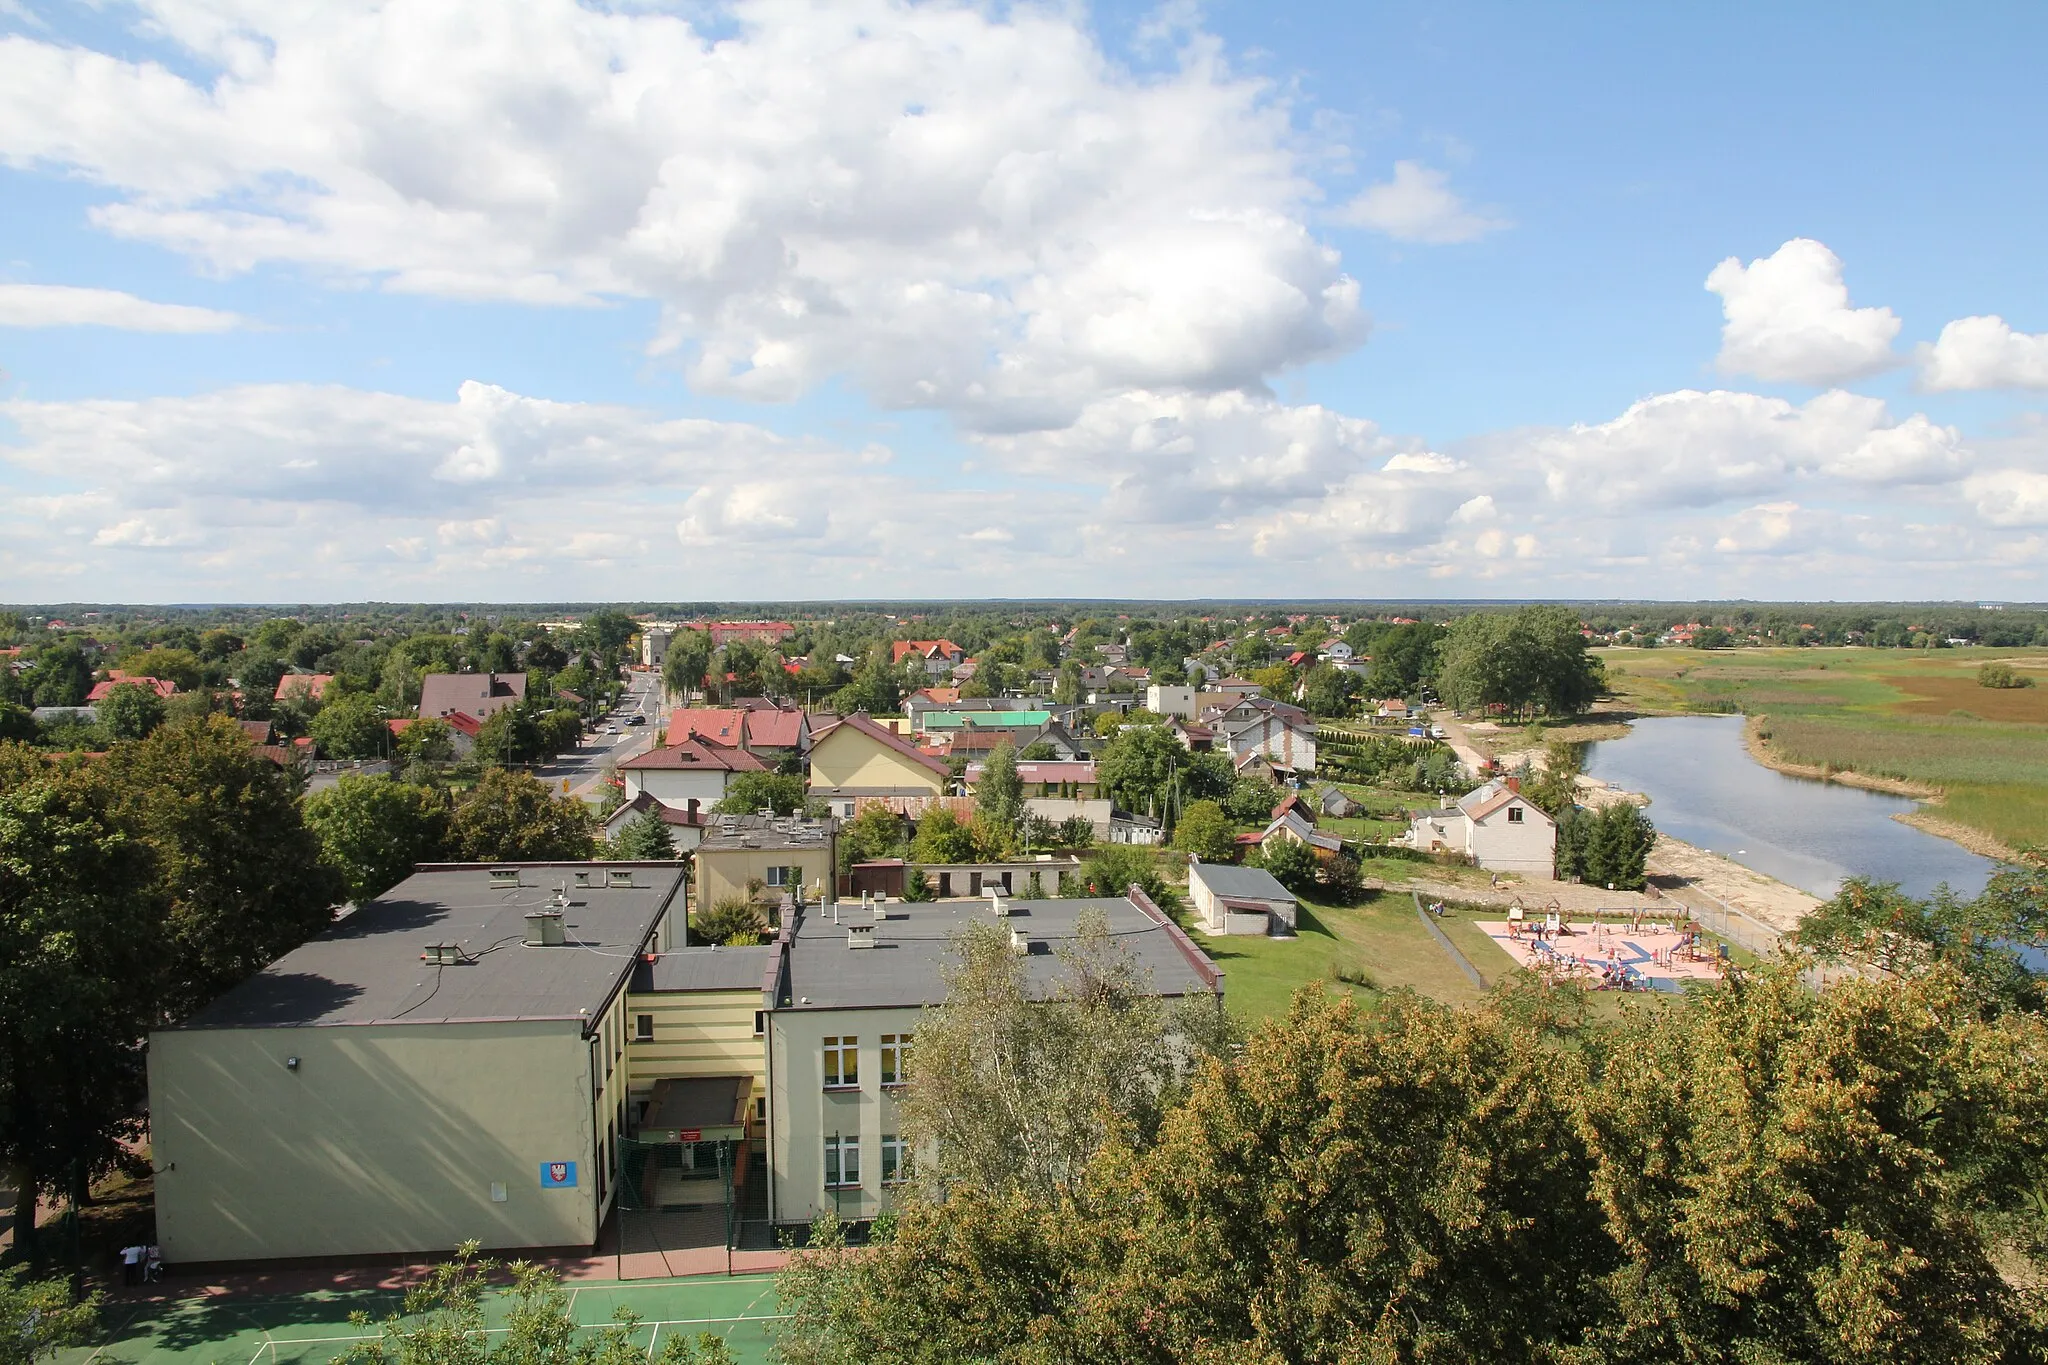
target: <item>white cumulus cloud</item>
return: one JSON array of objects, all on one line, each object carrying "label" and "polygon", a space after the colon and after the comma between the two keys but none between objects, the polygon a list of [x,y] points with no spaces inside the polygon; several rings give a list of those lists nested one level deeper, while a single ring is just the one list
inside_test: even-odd
[{"label": "white cumulus cloud", "polygon": [[121,291],[74,286],[0,283],[0,327],[33,328],[91,325],[131,331],[166,333],[220,333],[245,325],[245,320],[232,313],[202,307],[154,302]]},{"label": "white cumulus cloud", "polygon": [[1923,346],[1919,353],[1921,386],[1931,390],[1975,390],[2005,388],[2048,389],[2048,334],[2029,334],[2015,331],[2002,317],[1994,315],[1964,318],[1948,323],[1932,346]]},{"label": "white cumulus cloud", "polygon": [[1725,320],[1717,365],[1726,374],[1748,374],[1765,381],[1828,385],[1875,373],[1898,363],[1891,347],[1902,323],[1887,307],[1852,308],[1840,259],[1821,242],[1795,237],[1768,256],[1743,265],[1737,257],[1726,258],[1707,277],[1705,288],[1721,297]]},{"label": "white cumulus cloud", "polygon": [[1472,208],[1450,188],[1448,174],[1411,160],[1397,161],[1391,181],[1370,185],[1336,211],[1335,218],[1342,223],[1374,230],[1400,241],[1433,244],[1465,243],[1513,225],[1504,218]]},{"label": "white cumulus cloud", "polygon": [[1895,422],[1882,401],[1832,389],[1800,406],[1779,398],[1738,392],[1682,390],[1642,400],[1609,422],[1527,433],[1490,442],[1495,464],[1523,453],[1539,467],[1553,498],[1610,509],[1696,506],[1777,493],[1802,480],[1822,480],[1866,488],[1954,481],[1969,465],[1959,433],[1916,414]]},{"label": "white cumulus cloud", "polygon": [[651,341],[705,390],[779,402],[846,374],[882,405],[946,409],[988,430],[1063,424],[1088,403],[1127,388],[1227,390],[1356,344],[1367,328],[1356,284],[1305,224],[1316,193],[1288,104],[1270,85],[1231,70],[1214,39],[1195,32],[1159,72],[1126,69],[1101,49],[1078,10],[882,0],[753,0],[683,13],[538,0],[493,9],[484,24],[469,0],[398,0],[373,6],[138,0],[144,37],[174,47],[176,60],[150,61],[19,35],[0,39],[0,159],[78,175],[113,192],[93,218],[106,231],[175,249],[220,272],[280,263],[436,296],[587,305],[624,297],[657,301],[663,317]]}]

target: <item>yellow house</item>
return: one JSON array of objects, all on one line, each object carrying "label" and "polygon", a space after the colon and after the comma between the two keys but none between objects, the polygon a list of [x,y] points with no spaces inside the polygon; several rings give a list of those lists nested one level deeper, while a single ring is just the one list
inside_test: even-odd
[{"label": "yellow house", "polygon": [[809,792],[829,803],[834,816],[852,818],[859,798],[866,796],[903,796],[932,797],[943,796],[951,773],[945,762],[926,753],[862,713],[856,713],[816,733],[810,755]]},{"label": "yellow house", "polygon": [[734,815],[711,816],[695,854],[695,903],[705,910],[728,898],[749,895],[748,883],[759,880],[764,898],[778,903],[786,896],[812,903],[835,899],[837,821],[831,817],[813,821],[800,816]]}]

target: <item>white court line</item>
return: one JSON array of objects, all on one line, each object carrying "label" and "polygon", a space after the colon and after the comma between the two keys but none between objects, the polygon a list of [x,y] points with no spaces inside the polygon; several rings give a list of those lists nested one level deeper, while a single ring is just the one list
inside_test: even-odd
[{"label": "white court line", "polygon": [[[644,1321],[637,1326],[668,1327],[702,1325],[718,1323],[784,1320],[791,1314],[754,1315],[744,1311],[737,1315],[688,1319],[669,1319]],[[278,1345],[327,1344],[378,1339],[382,1333],[312,1337],[290,1337],[280,1340],[267,1340],[259,1350],[274,1349]],[[617,1323],[609,1321],[589,1324],[575,1324],[572,1330],[599,1330],[617,1327]],[[500,1334],[513,1330],[508,1327],[478,1329],[484,1335]]]}]

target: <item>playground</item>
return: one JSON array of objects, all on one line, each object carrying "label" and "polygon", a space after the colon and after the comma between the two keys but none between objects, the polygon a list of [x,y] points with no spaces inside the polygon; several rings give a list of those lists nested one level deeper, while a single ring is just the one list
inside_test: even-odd
[{"label": "playground", "polygon": [[1561,922],[1558,916],[1542,916],[1520,921],[1483,921],[1474,925],[1525,969],[1576,979],[1597,989],[1680,991],[1689,981],[1718,982],[1727,964],[1723,949],[1708,936],[1681,921],[1646,918],[1616,921]]},{"label": "playground", "polygon": [[[180,1296],[117,1297],[105,1306],[106,1341],[94,1347],[67,1350],[55,1357],[59,1365],[325,1365],[355,1342],[377,1334],[376,1324],[401,1306],[404,1284],[391,1276],[358,1286],[345,1276],[324,1276],[328,1286],[299,1292],[231,1292],[215,1287],[190,1291]],[[745,1365],[764,1365],[770,1358],[770,1332],[779,1315],[772,1274],[733,1276],[716,1275],[659,1281],[565,1283],[570,1313],[580,1326],[608,1325],[621,1306],[641,1318],[633,1339],[653,1356],[672,1333],[718,1335]],[[490,1303],[493,1331],[509,1301],[499,1298]],[[368,1314],[373,1325],[365,1329],[348,1321],[357,1310]]]}]

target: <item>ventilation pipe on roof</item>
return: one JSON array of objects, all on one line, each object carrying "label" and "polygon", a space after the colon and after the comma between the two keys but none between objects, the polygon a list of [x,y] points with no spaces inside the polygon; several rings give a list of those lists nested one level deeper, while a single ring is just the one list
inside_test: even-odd
[{"label": "ventilation pipe on roof", "polygon": [[524,946],[562,946],[566,943],[561,909],[551,907],[530,911],[524,917],[526,930]]}]

